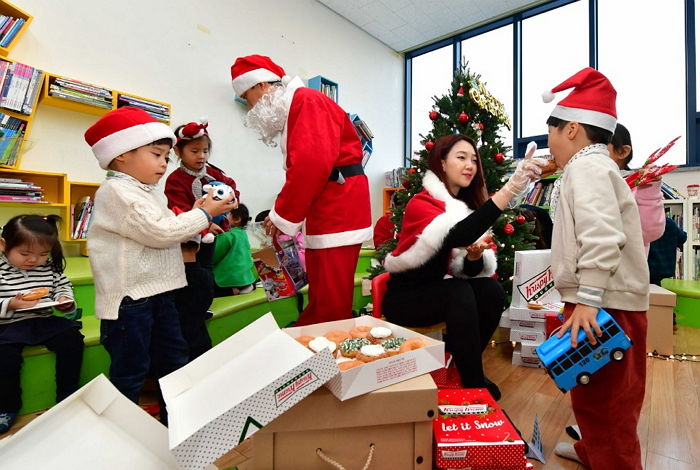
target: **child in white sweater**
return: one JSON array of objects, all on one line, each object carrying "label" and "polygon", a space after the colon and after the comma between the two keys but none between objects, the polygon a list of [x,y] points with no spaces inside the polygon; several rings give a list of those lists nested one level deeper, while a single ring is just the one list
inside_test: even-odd
[{"label": "child in white sweater", "polygon": [[[157,379],[187,364],[188,348],[182,336],[172,291],[187,285],[180,244],[209,226],[212,218],[229,210],[231,199],[216,201],[212,196],[196,201],[193,209],[176,216],[169,210],[162,190],[155,187],[166,171],[170,151],[176,140],[172,130],[143,111],[132,107],[124,107],[107,113],[85,132],[85,140],[92,148],[101,168],[108,170],[107,177],[96,193],[93,218],[88,233],[88,245],[95,286],[95,315],[101,319],[101,342],[110,355],[110,381],[128,398],[137,403],[146,375],[152,372]],[[167,425],[167,415],[161,396],[161,422]]]}]

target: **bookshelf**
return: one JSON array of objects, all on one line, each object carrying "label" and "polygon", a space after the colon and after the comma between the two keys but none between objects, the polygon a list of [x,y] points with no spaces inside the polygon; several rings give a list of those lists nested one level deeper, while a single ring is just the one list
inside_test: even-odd
[{"label": "bookshelf", "polygon": [[392,200],[394,194],[398,191],[406,189],[402,187],[384,187],[383,190],[383,213],[385,214],[390,213],[391,204]]},{"label": "bookshelf", "polygon": [[[83,82],[51,73],[46,73],[40,100],[40,104],[47,105],[72,111],[98,116],[102,116],[108,112],[123,106],[135,106],[145,110],[165,124],[170,124],[171,105],[167,103],[129,93],[114,90],[97,85]],[[86,99],[84,93],[89,93],[92,98]]]},{"label": "bookshelf", "polygon": [[78,208],[79,204],[84,198],[88,198],[93,201],[96,192],[99,187],[99,183],[76,182],[68,181],[68,198],[64,221],[63,239],[66,241],[77,241],[84,242],[87,238],[74,238],[73,235],[75,219],[79,216],[75,213]]},{"label": "bookshelf", "polygon": [[338,83],[331,80],[320,75],[316,76],[308,79],[307,84],[308,87],[319,91],[335,101],[337,103],[339,102],[338,91],[339,91],[339,87]]},{"label": "bookshelf", "polygon": [[700,198],[692,197],[694,198],[674,199],[665,199],[664,204],[666,215],[672,218],[679,226],[683,230],[687,233],[688,238],[682,249],[681,264],[679,271],[682,279],[689,280],[700,280]]},{"label": "bookshelf", "polygon": [[535,183],[531,190],[526,194],[520,202],[520,204],[524,204],[538,207],[542,209],[549,210],[553,187],[554,187],[553,183],[559,178],[560,174],[555,174],[544,178]]},{"label": "bookshelf", "polygon": [[[10,42],[0,47],[0,56],[5,57],[11,52],[14,46],[19,40],[28,28],[34,17],[8,2],[0,1],[0,15],[9,17],[9,21],[4,25],[7,27],[15,26],[15,30],[13,34],[10,29],[5,28],[7,31],[0,39],[7,37]],[[11,22],[14,20],[21,20],[21,26]]]}]

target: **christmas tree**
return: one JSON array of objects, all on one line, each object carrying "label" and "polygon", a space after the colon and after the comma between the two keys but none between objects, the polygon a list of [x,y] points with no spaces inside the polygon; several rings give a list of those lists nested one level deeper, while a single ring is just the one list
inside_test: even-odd
[{"label": "christmas tree", "polygon": [[[471,73],[466,65],[461,69],[455,71],[450,94],[441,97],[433,96],[433,110],[426,110],[434,128],[426,135],[420,135],[424,148],[416,152],[403,181],[404,190],[395,193],[391,219],[400,235],[401,222],[406,205],[411,198],[422,190],[422,179],[428,168],[428,153],[438,137],[453,133],[461,133],[474,139],[478,144],[488,193],[491,194],[501,188],[508,178],[507,174],[512,171],[514,161],[504,155],[511,149],[505,145],[497,132],[504,126],[510,129],[511,124],[502,104],[489,93],[479,76]],[[535,221],[528,221],[519,209],[507,209],[492,227],[494,244],[498,262],[497,276],[507,293],[511,295],[515,251],[534,249],[537,237],[531,234]],[[397,239],[392,239],[377,248],[377,256],[381,260],[396,247]],[[374,276],[384,271],[381,265],[370,269],[370,273]]]}]

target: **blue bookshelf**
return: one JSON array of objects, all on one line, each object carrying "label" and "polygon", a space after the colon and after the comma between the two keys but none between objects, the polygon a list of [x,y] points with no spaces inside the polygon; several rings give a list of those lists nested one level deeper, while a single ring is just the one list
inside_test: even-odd
[{"label": "blue bookshelf", "polygon": [[338,93],[339,87],[338,83],[331,80],[320,75],[313,77],[308,79],[307,84],[308,87],[319,91],[335,101],[337,104],[339,100],[338,97]]},{"label": "blue bookshelf", "polygon": [[[357,133],[360,139],[362,147],[363,157],[362,163],[364,168],[372,153],[373,147],[372,142],[373,136],[369,130],[367,126],[357,114],[349,114],[349,117],[355,127]],[[359,126],[362,122],[363,127]]]}]

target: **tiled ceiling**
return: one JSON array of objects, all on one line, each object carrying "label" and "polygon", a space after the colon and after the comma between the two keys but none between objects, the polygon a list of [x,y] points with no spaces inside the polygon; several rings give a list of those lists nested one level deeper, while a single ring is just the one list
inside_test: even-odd
[{"label": "tiled ceiling", "polygon": [[518,11],[546,1],[520,0],[317,0],[396,51],[403,52],[471,28],[477,25]]}]

